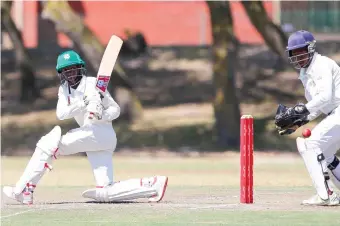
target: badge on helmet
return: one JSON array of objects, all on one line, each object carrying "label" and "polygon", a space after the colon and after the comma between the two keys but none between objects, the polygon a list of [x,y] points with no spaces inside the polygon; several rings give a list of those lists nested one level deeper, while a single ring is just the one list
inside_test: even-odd
[{"label": "badge on helmet", "polygon": [[286,49],[286,50],[288,54],[288,58],[290,62],[295,68],[299,69],[308,67],[312,59],[315,52],[316,42],[316,41],[313,35],[309,32],[304,30],[299,30],[301,31],[297,31],[290,35]]}]

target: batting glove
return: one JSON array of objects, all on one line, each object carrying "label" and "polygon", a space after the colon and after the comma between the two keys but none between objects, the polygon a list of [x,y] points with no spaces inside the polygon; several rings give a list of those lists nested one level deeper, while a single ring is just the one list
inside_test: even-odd
[{"label": "batting glove", "polygon": [[101,103],[102,98],[100,94],[101,93],[95,92],[88,95],[85,95],[83,99],[86,106],[91,102],[97,102]]},{"label": "batting glove", "polygon": [[92,118],[94,117],[95,118],[98,120],[101,120],[102,118],[103,109],[103,105],[101,103],[93,101],[89,102],[89,103],[86,108],[86,111],[90,113],[89,117]]}]

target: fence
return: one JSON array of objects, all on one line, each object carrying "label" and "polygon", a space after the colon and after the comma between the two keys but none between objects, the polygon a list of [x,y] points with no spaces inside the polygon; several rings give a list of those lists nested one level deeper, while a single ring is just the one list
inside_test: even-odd
[{"label": "fence", "polygon": [[294,30],[305,29],[313,32],[328,33],[335,33],[340,32],[340,1],[282,1],[280,2],[281,12],[281,25],[292,25],[294,28]]}]

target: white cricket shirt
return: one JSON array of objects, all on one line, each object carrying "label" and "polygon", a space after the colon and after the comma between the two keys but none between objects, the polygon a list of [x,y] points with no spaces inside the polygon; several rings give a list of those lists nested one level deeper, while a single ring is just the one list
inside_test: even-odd
[{"label": "white cricket shirt", "polygon": [[315,118],[321,114],[321,113],[328,114],[340,105],[340,68],[335,61],[325,56],[315,53],[311,63],[307,69],[303,68],[300,70],[300,74],[299,78],[304,86],[305,92],[305,96],[308,102],[306,106],[310,113],[308,119],[311,120]]}]

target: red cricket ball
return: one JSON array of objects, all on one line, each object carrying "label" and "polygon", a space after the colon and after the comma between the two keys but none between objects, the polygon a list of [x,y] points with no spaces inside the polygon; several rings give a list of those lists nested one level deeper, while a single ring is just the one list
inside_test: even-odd
[{"label": "red cricket ball", "polygon": [[304,130],[302,134],[304,138],[307,138],[311,136],[311,130],[309,129],[304,129]]}]

